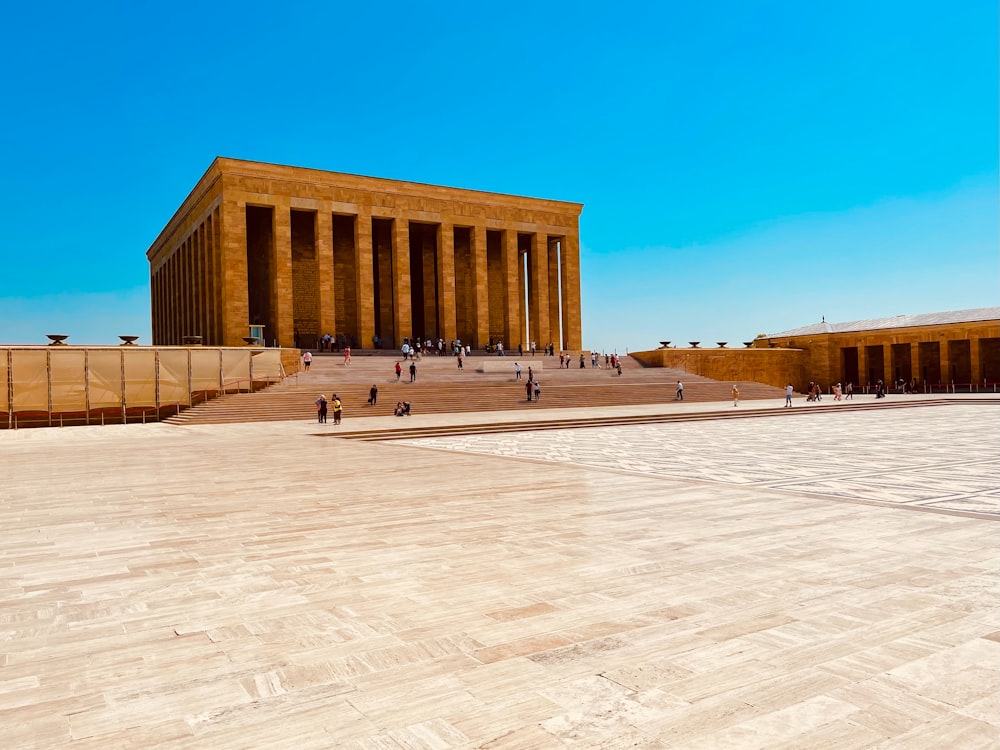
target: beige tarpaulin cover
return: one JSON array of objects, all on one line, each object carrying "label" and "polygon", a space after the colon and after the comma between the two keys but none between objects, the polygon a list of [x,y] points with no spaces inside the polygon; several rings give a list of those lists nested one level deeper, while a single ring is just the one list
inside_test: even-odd
[{"label": "beige tarpaulin cover", "polygon": [[159,397],[160,406],[174,404],[189,404],[188,371],[188,349],[162,349],[158,351]]},{"label": "beige tarpaulin cover", "polygon": [[94,409],[113,407],[120,407],[122,402],[122,355],[120,350],[112,349],[93,349],[87,351],[87,381],[89,392],[89,408]]},{"label": "beige tarpaulin cover", "polygon": [[250,377],[250,349],[222,349],[222,358],[223,388],[239,388],[249,389]]},{"label": "beige tarpaulin cover", "polygon": [[87,350],[71,349],[54,349],[49,352],[49,362],[51,385],[51,408],[53,412],[82,411],[87,410],[86,375]]},{"label": "beige tarpaulin cover", "polygon": [[9,351],[0,351],[0,412],[7,413],[10,408],[10,395],[8,387],[9,359]]},{"label": "beige tarpaulin cover", "polygon": [[211,349],[191,349],[191,390],[196,391],[207,391],[220,389],[221,358],[219,350]]},{"label": "beige tarpaulin cover", "polygon": [[253,379],[258,380],[264,379],[277,380],[283,378],[283,369],[281,363],[281,351],[278,349],[266,349],[253,352],[251,363]]},{"label": "beige tarpaulin cover", "polygon": [[191,404],[191,391],[250,390],[251,381],[276,381],[284,377],[280,349],[221,348],[54,347],[0,348],[0,412],[83,412],[88,410],[125,408],[140,409]]},{"label": "beige tarpaulin cover", "polygon": [[11,374],[13,386],[13,411],[49,411],[48,390],[48,350],[16,350],[11,350]]},{"label": "beige tarpaulin cover", "polygon": [[127,408],[144,407],[156,407],[156,351],[150,350],[122,348],[125,377],[125,403]]}]

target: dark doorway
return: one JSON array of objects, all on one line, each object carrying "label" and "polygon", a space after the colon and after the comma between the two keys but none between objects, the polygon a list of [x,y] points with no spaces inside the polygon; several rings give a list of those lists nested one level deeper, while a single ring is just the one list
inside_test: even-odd
[{"label": "dark doorway", "polygon": [[[486,234],[487,246],[487,262],[489,313],[489,338],[494,345],[503,340],[505,333],[505,291],[504,284],[505,270],[502,263],[502,252],[503,232],[498,230],[487,230]],[[505,346],[510,342],[504,342]]]},{"label": "dark doorway", "polygon": [[947,342],[949,369],[949,378],[952,383],[961,384],[968,384],[972,382],[971,354],[971,342],[967,339],[961,340],[951,340]]},{"label": "dark doorway", "polygon": [[336,215],[332,215],[332,256],[334,287],[334,316],[336,331],[323,331],[338,339],[342,335],[349,341],[356,341],[360,344],[367,345],[358,340],[359,327],[358,322],[358,272],[356,256],[356,217],[352,215]]},{"label": "dark doorway", "polygon": [[858,368],[859,364],[858,353],[857,347],[845,347],[841,349],[841,361],[842,383],[860,383]]},{"label": "dark doorway", "polygon": [[455,281],[456,317],[456,336],[464,345],[480,346],[483,342],[476,341],[476,317],[474,293],[476,284],[474,264],[472,254],[472,229],[467,227],[455,227],[453,236]]},{"label": "dark doorway", "polygon": [[291,210],[291,227],[294,345],[298,348],[318,348],[319,330],[319,298],[318,275],[316,252],[316,212]]},{"label": "dark doorway", "polygon": [[940,344],[937,342],[920,342],[918,348],[920,377],[924,384],[932,386],[942,382],[940,363],[941,363],[940,352]]},{"label": "dark doorway", "polygon": [[[394,325],[393,286],[393,254],[392,237],[393,219],[372,219],[372,233],[373,251],[372,255],[373,275],[375,332],[383,342],[396,342]],[[408,336],[409,332],[399,334]]]},{"label": "dark doorway", "polygon": [[421,339],[437,339],[441,334],[437,314],[438,289],[437,284],[437,225],[410,222],[409,228],[412,334]]},{"label": "dark doorway", "polygon": [[274,208],[270,207],[246,206],[247,275],[249,324],[265,326],[264,333],[265,339],[272,338],[276,332],[273,301],[271,295],[274,258]]},{"label": "dark doorway", "polygon": [[893,385],[898,384],[901,380],[909,383],[913,376],[911,357],[911,347],[909,343],[891,344],[891,364],[893,376]]},{"label": "dark doorway", "polygon": [[995,383],[1000,382],[1000,338],[983,338],[978,340],[980,363],[980,379],[987,383]]},{"label": "dark doorway", "polygon": [[868,385],[873,386],[879,380],[885,381],[885,366],[884,347],[879,345],[865,347],[867,370]]}]

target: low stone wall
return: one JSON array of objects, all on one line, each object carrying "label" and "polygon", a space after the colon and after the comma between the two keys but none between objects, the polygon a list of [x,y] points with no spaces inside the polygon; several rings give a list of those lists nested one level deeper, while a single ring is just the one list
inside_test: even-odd
[{"label": "low stone wall", "polygon": [[798,349],[767,348],[727,349],[662,348],[643,352],[631,352],[630,356],[648,367],[678,368],[693,374],[721,381],[751,381],[779,387],[792,383],[799,390],[805,387],[809,379],[808,370],[809,359],[806,351]]}]

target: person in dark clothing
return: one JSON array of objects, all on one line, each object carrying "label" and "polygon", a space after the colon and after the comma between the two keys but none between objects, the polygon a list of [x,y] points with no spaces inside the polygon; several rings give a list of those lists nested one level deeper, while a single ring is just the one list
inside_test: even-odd
[{"label": "person in dark clothing", "polygon": [[377,403],[378,390],[377,385],[373,384],[370,389],[368,402],[373,406]]},{"label": "person in dark clothing", "polygon": [[415,363],[411,362],[409,366],[410,382],[415,382],[416,378],[416,367]]}]

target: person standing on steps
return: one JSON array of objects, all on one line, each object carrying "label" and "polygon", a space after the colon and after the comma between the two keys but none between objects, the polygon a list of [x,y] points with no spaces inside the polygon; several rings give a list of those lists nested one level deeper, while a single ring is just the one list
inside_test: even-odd
[{"label": "person standing on steps", "polygon": [[342,403],[336,393],[333,396],[333,408],[334,424],[338,426],[341,422],[342,416]]},{"label": "person standing on steps", "polygon": [[792,407],[792,397],[794,392],[794,388],[792,384],[787,384],[785,391],[785,407]]},{"label": "person standing on steps", "polygon": [[530,379],[526,381],[525,388],[528,402],[532,401],[533,388],[533,384]]},{"label": "person standing on steps", "polygon": [[325,395],[320,395],[316,402],[318,418],[318,423],[327,423],[328,405]]},{"label": "person standing on steps", "polygon": [[398,360],[395,364],[394,369],[397,383],[400,380],[402,369]]},{"label": "person standing on steps", "polygon": [[739,402],[739,389],[735,383],[732,388],[732,393],[734,404],[733,402],[734,407],[737,407]]},{"label": "person standing on steps", "polygon": [[676,389],[676,395],[675,400],[684,401],[684,393],[683,395],[684,388],[683,383],[678,379]]},{"label": "person standing on steps", "polygon": [[533,381],[535,402],[540,402],[540,385],[537,379]]},{"label": "person standing on steps", "polygon": [[349,345],[344,347],[343,351],[344,361],[344,365],[346,366],[351,364],[351,350]]},{"label": "person standing on steps", "polygon": [[378,390],[377,385],[373,384],[370,389],[368,402],[373,406],[375,406],[377,402]]},{"label": "person standing on steps", "polygon": [[411,361],[409,367],[410,383],[415,382],[416,378],[416,364]]},{"label": "person standing on steps", "polygon": [[522,369],[518,362],[515,362],[514,366],[515,376],[515,380],[521,380],[521,375]]}]

